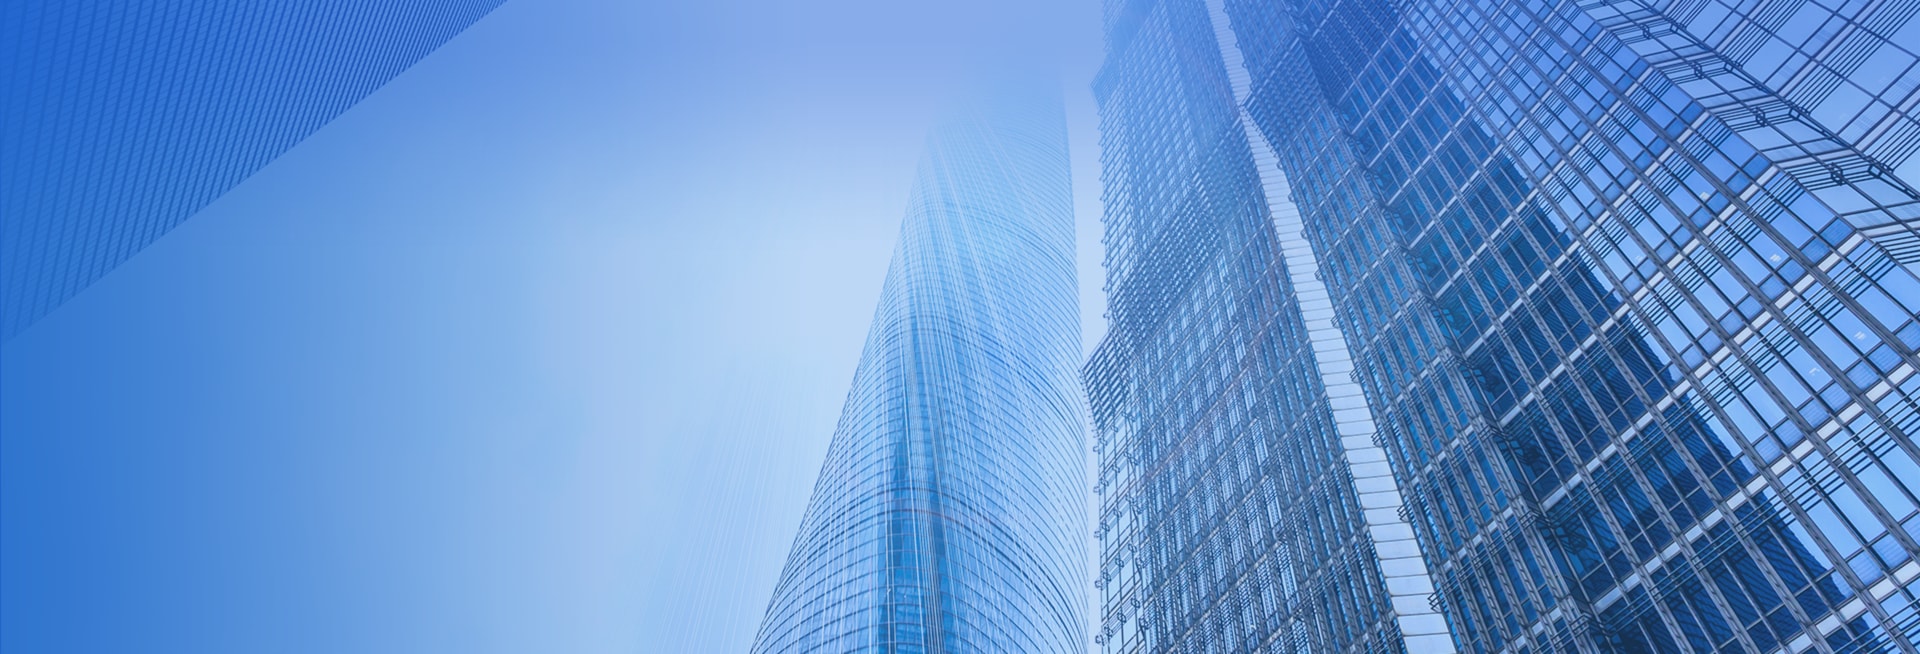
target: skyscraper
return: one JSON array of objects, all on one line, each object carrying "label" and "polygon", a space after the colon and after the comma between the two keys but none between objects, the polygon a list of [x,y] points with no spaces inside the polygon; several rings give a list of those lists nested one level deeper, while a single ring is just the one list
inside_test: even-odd
[{"label": "skyscraper", "polygon": [[10,339],[498,6],[501,0],[383,0],[268,2],[56,2],[26,0],[0,4],[0,128],[0,320],[0,339]]},{"label": "skyscraper", "polygon": [[[1915,161],[1915,2],[1828,7],[1809,2],[1455,1],[1150,0],[1109,4],[1107,67],[1095,84],[1108,134],[1109,278],[1114,330],[1088,369],[1102,463],[1104,639],[1108,652],[1173,652],[1196,631],[1236,652],[1270,641],[1289,651],[1660,652],[1920,652],[1920,544],[1920,405]],[[1230,299],[1279,282],[1206,283],[1226,267],[1193,254],[1244,231],[1271,232],[1274,244],[1243,247],[1292,284],[1261,320],[1190,317],[1241,313]],[[1277,476],[1283,489],[1302,473],[1331,475],[1334,500],[1289,504],[1287,492],[1226,494],[1288,518],[1261,534],[1210,513],[1221,490]],[[1324,629],[1325,597],[1304,580],[1350,560],[1365,583],[1345,628]],[[1292,446],[1327,427],[1239,425],[1237,415],[1298,396],[1310,401],[1290,417],[1328,412],[1342,440]],[[1419,639],[1405,600],[1429,589],[1449,642]],[[1179,527],[1116,535],[1116,523],[1183,524],[1200,518],[1198,546],[1156,547]],[[1253,358],[1237,350],[1270,337],[1312,347],[1312,356]],[[1406,565],[1387,544],[1395,517],[1409,523],[1423,566]],[[1205,112],[1137,108],[1175,87]],[[1110,589],[1126,573],[1150,581],[1145,596]],[[1236,198],[1227,209],[1189,201],[1220,191]],[[1217,164],[1182,168],[1185,155],[1212,150]],[[1164,356],[1200,371],[1183,381]],[[1320,378],[1321,389],[1291,390],[1300,377]],[[1180,232],[1157,227],[1177,219],[1201,226]],[[1150,173],[1158,156],[1180,170]]]},{"label": "skyscraper", "polygon": [[980,104],[934,132],[918,174],[875,317],[850,393],[801,527],[752,651],[767,654],[868,651],[1065,653],[1083,651],[1086,562],[1084,442],[1076,367],[1080,356],[1070,184],[1063,114],[1059,101],[1012,94],[999,101]]},{"label": "skyscraper", "polygon": [[1244,93],[1244,76],[1229,71],[1226,58],[1238,56],[1222,14],[1198,2],[1110,4],[1108,60],[1094,86],[1102,117],[1110,332],[1087,368],[1091,407],[1099,437],[1102,563],[1097,583],[1105,603],[1099,641],[1106,652],[1267,651],[1449,651],[1446,625],[1429,601],[1432,586],[1377,445],[1367,403],[1345,371],[1351,368],[1309,253],[1297,252],[1298,220],[1282,221],[1285,188],[1258,133],[1247,129],[1234,93]]}]

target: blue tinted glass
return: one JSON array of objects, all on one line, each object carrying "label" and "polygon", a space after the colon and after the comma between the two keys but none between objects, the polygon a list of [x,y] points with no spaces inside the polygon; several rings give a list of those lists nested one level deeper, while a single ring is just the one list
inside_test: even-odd
[{"label": "blue tinted glass", "polygon": [[981,106],[936,132],[921,166],[864,353],[817,485],[753,651],[786,654],[864,651],[913,652],[1077,652],[1085,650],[1084,438],[1075,368],[1080,352],[1070,185],[1063,113],[1058,100],[1015,100]]},{"label": "blue tinted glass", "polygon": [[147,2],[60,2],[25,0],[0,5],[0,123],[0,308],[0,339],[12,337],[498,6],[501,0],[418,0]]},{"label": "blue tinted glass", "polygon": [[[1914,344],[1920,293],[1914,157],[1913,97],[1912,2],[1826,8],[1815,3],[1224,0],[1230,30],[1209,29],[1207,2],[1108,2],[1108,61],[1094,85],[1103,116],[1111,332],[1087,374],[1102,456],[1103,637],[1110,653],[1177,651],[1203,643],[1279,643],[1315,651],[1405,647],[1409,651],[1775,651],[1878,651],[1920,636],[1908,586],[1920,578],[1911,532],[1920,503],[1901,475],[1919,473],[1920,380]],[[1391,474],[1452,644],[1417,642],[1394,559],[1372,526],[1393,516],[1368,512],[1366,462],[1339,416],[1362,409]],[[1223,615],[1220,606],[1248,606],[1266,559],[1284,560],[1277,610]],[[1314,596],[1327,583],[1366,598],[1379,577],[1391,602],[1335,605]],[[1238,524],[1226,495],[1285,516],[1280,522]],[[1241,477],[1279,482],[1274,492],[1244,492]],[[1345,347],[1322,347],[1314,332],[1338,329]],[[1345,375],[1364,389],[1364,403],[1339,394]],[[1311,482],[1329,471],[1350,471],[1350,485]],[[1245,420],[1269,403],[1283,407],[1276,421]],[[1263,270],[1274,282],[1224,277],[1241,269]]]}]

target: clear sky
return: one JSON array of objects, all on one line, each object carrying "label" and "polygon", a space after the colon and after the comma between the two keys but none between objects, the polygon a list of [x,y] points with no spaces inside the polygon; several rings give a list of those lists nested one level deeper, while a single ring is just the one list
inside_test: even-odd
[{"label": "clear sky", "polygon": [[1087,84],[1099,58],[1097,2],[827,0],[651,2],[513,0],[19,337],[0,351],[0,649],[11,652],[743,652],[752,637],[792,538],[859,354],[925,132],[943,105],[983,70],[1016,66],[1058,70],[1067,94],[1075,156],[1087,346],[1100,331],[1097,140]]}]

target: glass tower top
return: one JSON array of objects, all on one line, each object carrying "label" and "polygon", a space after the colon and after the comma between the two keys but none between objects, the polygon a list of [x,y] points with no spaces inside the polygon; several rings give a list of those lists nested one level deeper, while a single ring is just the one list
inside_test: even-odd
[{"label": "glass tower top", "polygon": [[800,530],[752,651],[761,654],[868,651],[1077,653],[1085,651],[1086,516],[1082,408],[1075,372],[1080,354],[1071,195],[1063,111],[1057,97],[1010,96],[970,108],[930,137],[862,359]]}]

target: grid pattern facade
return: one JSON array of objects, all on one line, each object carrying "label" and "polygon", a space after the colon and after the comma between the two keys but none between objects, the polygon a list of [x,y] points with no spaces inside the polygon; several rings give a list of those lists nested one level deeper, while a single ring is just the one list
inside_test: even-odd
[{"label": "grid pattern facade", "polygon": [[[1675,68],[1677,78],[1712,78],[1727,91],[1757,87],[1771,90],[1758,102],[1738,110],[1771,122],[1803,122],[1838,143],[1856,147],[1880,168],[1861,167],[1842,174],[1885,175],[1891,168],[1906,185],[1920,184],[1920,163],[1912,157],[1920,147],[1920,70],[1914,66],[1920,47],[1920,24],[1911,20],[1920,7],[1914,0],[1839,3],[1811,0],[1752,0],[1731,3],[1718,0],[1694,0],[1626,6],[1618,16],[1594,18],[1631,31],[1629,35],[1616,34],[1655,64]],[[1770,154],[1776,162],[1787,158]]]},{"label": "grid pattern facade", "polygon": [[1920,43],[1920,24],[1912,20],[1920,2],[1903,0],[1830,6],[1822,2],[1753,2],[1734,7],[1695,1],[1643,3],[1636,1],[1586,4],[1587,15],[1678,87],[1805,190],[1901,263],[1920,264],[1920,208],[1914,188],[1920,177],[1920,73],[1913,54]]},{"label": "grid pattern facade", "polygon": [[1294,287],[1313,353],[1313,363],[1325,386],[1348,467],[1385,584],[1405,650],[1419,654],[1454,654],[1452,635],[1436,607],[1433,579],[1416,541],[1404,497],[1379,442],[1379,431],[1371,403],[1355,378],[1351,343],[1335,317],[1318,256],[1305,236],[1298,206],[1291,200],[1291,184],[1277,164],[1277,154],[1244,107],[1251,94],[1251,78],[1221,0],[1208,0],[1208,8],[1241,112],[1241,127],[1246,134],[1280,244],[1280,253]]},{"label": "grid pattern facade", "polygon": [[1006,102],[982,104],[936,132],[921,166],[869,338],[809,507],[752,652],[768,654],[867,652],[931,653],[1010,652],[1061,654],[1085,651],[1086,489],[1084,426],[1076,372],[1080,350],[1070,183],[1064,115],[1058,100],[1035,101],[1009,94]]},{"label": "grid pattern facade", "polygon": [[[1914,194],[1894,171],[1903,155],[1886,129],[1905,116],[1823,118],[1787,83],[1778,90],[1712,48],[1731,36],[1694,37],[1674,18],[1706,3],[1375,0],[1227,0],[1255,88],[1248,109],[1278,152],[1357,365],[1460,649],[1477,652],[1913,652],[1920,633],[1916,446],[1920,290],[1908,252]],[[1895,1],[1839,12],[1892,35],[1912,12]],[[1832,48],[1798,62],[1800,78],[1848,68]],[[1706,32],[1768,20],[1746,5]],[[1880,98],[1912,95],[1886,85]]]},{"label": "grid pattern facade", "polygon": [[268,2],[103,1],[73,2],[23,0],[0,3],[0,107],[0,295],[0,340],[11,338],[498,6],[501,0],[380,0]]},{"label": "grid pattern facade", "polygon": [[1290,272],[1240,113],[1210,9],[1199,1],[1109,2],[1106,13],[1107,59],[1094,87],[1101,116],[1109,332],[1084,371],[1097,434],[1100,560],[1096,582],[1101,602],[1098,647],[1109,654],[1177,652],[1401,652],[1406,648],[1369,522],[1377,518],[1356,490],[1355,467],[1379,462],[1352,459],[1326,381],[1316,363],[1315,335],[1302,311],[1303,293]]}]

